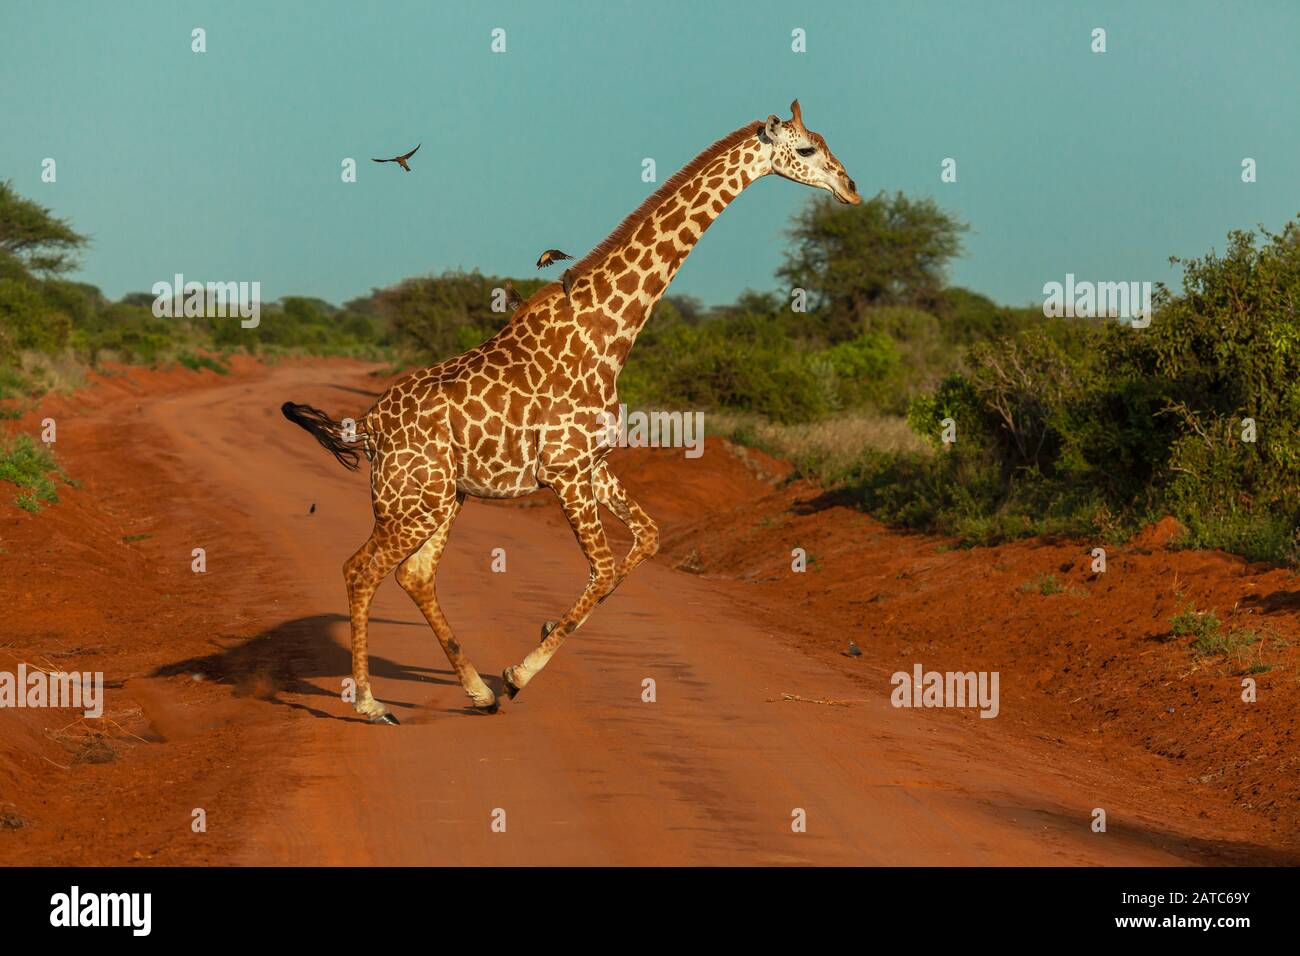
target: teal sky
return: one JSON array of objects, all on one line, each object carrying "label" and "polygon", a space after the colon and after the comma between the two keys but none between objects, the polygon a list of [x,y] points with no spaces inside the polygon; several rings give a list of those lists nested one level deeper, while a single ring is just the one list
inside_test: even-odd
[{"label": "teal sky", "polygon": [[[952,280],[1007,303],[1041,301],[1042,284],[1073,271],[1081,280],[1173,280],[1167,257],[1222,249],[1228,229],[1281,225],[1300,210],[1300,3],[845,2],[368,2],[5,2],[0,10],[0,176],[92,236],[79,277],[117,297],[183,271],[187,279],[261,281],[264,299],[306,293],[339,302],[406,277],[457,267],[525,276],[544,247],[583,255],[655,186],[641,181],[641,159],[654,157],[661,182],[715,138],[800,99],[808,126],[822,133],[867,196],[884,189],[931,196],[972,226]],[[789,217],[812,193],[770,177],[743,193],[701,242],[670,291],[727,302],[745,288],[773,289]],[[368,162],[419,143],[413,174]],[[358,159],[358,183],[340,181],[342,158]],[[1242,157],[1258,161],[1258,182],[1241,183]],[[957,159],[958,182],[939,182],[944,157]],[[1107,53],[1090,52],[1092,28],[1107,29]],[[506,29],[507,53],[490,52],[490,31]],[[41,161],[56,159],[58,183],[41,183]],[[806,30],[808,52],[791,53],[791,29]],[[207,53],[189,50],[194,27],[207,30]]]}]

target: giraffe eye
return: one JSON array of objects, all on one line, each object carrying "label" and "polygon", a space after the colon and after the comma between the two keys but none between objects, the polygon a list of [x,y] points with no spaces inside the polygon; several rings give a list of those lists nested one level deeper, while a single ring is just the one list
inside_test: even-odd
[{"label": "giraffe eye", "polygon": [[796,150],[799,155],[803,157],[810,157],[816,153],[816,147],[808,146],[810,147],[803,147]]}]

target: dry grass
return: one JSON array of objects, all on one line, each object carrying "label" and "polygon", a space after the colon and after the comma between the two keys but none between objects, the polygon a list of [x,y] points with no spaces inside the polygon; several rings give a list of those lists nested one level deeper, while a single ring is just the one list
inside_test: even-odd
[{"label": "dry grass", "polygon": [[49,355],[31,350],[20,353],[20,363],[23,375],[30,381],[39,393],[50,392],[69,393],[84,387],[86,383],[84,366],[70,350],[58,355]]},{"label": "dry grass", "polygon": [[740,444],[754,447],[795,464],[803,474],[826,484],[832,484],[852,470],[854,464],[866,451],[927,453],[931,450],[928,444],[911,430],[903,417],[862,411],[847,412],[818,422],[788,425],[770,422],[755,416],[719,411],[706,414],[707,433],[724,436]]}]

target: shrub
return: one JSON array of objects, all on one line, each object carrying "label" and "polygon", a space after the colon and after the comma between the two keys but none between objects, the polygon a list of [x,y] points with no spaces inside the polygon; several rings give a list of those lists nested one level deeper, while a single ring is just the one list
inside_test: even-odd
[{"label": "shrub", "polygon": [[815,355],[827,363],[833,376],[833,399],[837,408],[880,407],[896,385],[900,370],[899,352],[892,339],[882,333],[864,333],[856,338],[841,342]]},{"label": "shrub", "polygon": [[196,354],[186,351],[178,353],[177,358],[178,363],[191,370],[196,371],[206,368],[220,375],[224,375],[229,373],[228,367],[212,356],[204,354]]},{"label": "shrub", "polygon": [[1215,653],[1214,648],[1220,648],[1223,644],[1224,639],[1221,633],[1221,622],[1213,611],[1197,611],[1193,606],[1189,605],[1171,619],[1171,634],[1176,637],[1194,637],[1193,644],[1197,649],[1207,653]]},{"label": "shrub", "polygon": [[0,326],[4,329],[3,337],[8,347],[14,351],[32,349],[52,352],[61,350],[67,343],[72,326],[69,316],[53,307],[35,285],[13,279],[0,279]]},{"label": "shrub", "polygon": [[[1182,295],[1157,288],[1153,324],[1141,330],[1113,321],[1076,324],[1063,332],[1058,319],[1027,326],[1004,338],[972,345],[961,368],[909,404],[908,423],[937,446],[944,418],[956,422],[957,444],[929,464],[902,460],[886,468],[876,461],[860,488],[864,502],[917,527],[960,533],[972,541],[1053,528],[1114,536],[1168,512],[1189,529],[1181,545],[1226,548],[1254,559],[1296,562],[1300,555],[1300,437],[1300,322],[1300,226],[1293,222],[1279,235],[1232,232],[1227,253],[1185,261]],[[965,492],[943,491],[942,481],[968,481]],[[902,506],[908,496],[926,505]]]},{"label": "shrub", "polygon": [[32,512],[40,511],[42,503],[55,503],[59,500],[55,478],[64,477],[48,448],[33,441],[29,436],[21,435],[0,444],[0,480],[14,484],[24,492],[15,498],[15,505]]}]

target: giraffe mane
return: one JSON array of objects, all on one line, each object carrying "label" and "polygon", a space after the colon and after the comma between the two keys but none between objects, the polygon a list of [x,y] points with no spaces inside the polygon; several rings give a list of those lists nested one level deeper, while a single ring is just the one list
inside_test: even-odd
[{"label": "giraffe mane", "polygon": [[757,135],[763,128],[762,120],[754,120],[711,144],[667,180],[626,217],[609,235],[570,269],[574,279],[580,278],[612,252],[623,244],[645,221],[662,202],[677,191],[691,178],[724,152],[749,137]]}]

